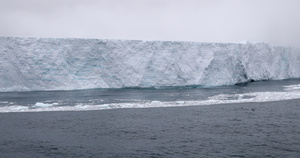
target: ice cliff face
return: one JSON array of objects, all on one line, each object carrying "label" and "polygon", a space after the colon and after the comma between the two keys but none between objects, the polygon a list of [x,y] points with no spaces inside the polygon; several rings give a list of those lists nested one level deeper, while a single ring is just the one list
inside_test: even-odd
[{"label": "ice cliff face", "polygon": [[204,43],[186,42],[148,41],[116,40],[78,39],[25,38],[21,37],[0,37],[0,91],[44,90],[63,90],[95,88],[151,87],[172,86],[184,86],[197,85],[208,86],[231,85],[252,80],[271,80],[294,78],[300,78],[300,48],[277,47],[262,43],[252,44],[251,43],[243,44]]}]

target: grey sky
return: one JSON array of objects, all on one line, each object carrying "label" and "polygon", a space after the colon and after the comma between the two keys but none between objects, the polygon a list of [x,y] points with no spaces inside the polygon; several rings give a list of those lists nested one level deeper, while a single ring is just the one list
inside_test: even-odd
[{"label": "grey sky", "polygon": [[300,46],[300,0],[0,0],[0,35],[5,36],[27,36],[50,37],[87,38],[114,39],[168,40],[211,42],[240,42],[245,40],[266,42],[278,45],[295,45]]}]

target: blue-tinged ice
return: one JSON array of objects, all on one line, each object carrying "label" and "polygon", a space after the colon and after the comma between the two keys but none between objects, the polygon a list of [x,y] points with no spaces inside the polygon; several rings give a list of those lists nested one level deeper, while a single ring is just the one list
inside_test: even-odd
[{"label": "blue-tinged ice", "polygon": [[272,46],[264,43],[208,43],[186,42],[158,41],[116,40],[84,39],[64,39],[42,38],[8,37],[0,37],[0,91],[46,90],[66,90],[96,88],[152,87],[179,86],[212,86],[229,85],[256,80],[274,80],[294,78],[300,78],[300,48]]},{"label": "blue-tinged ice", "polygon": [[49,104],[40,102],[35,103],[32,107],[37,108],[51,107],[53,106],[53,104]]}]

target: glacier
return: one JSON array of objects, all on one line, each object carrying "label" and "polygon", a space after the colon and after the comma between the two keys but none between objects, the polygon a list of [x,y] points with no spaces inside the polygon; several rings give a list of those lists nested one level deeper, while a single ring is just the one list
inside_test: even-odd
[{"label": "glacier", "polygon": [[47,90],[68,90],[98,88],[119,88],[134,87],[143,88],[154,87],[195,86],[211,87],[215,86],[230,85],[252,81],[267,80],[278,80],[294,78],[300,78],[300,48],[294,47],[273,46],[265,43],[202,43],[196,42],[162,41],[120,40],[84,39],[57,38],[13,37],[0,37],[0,91],[24,91]]}]

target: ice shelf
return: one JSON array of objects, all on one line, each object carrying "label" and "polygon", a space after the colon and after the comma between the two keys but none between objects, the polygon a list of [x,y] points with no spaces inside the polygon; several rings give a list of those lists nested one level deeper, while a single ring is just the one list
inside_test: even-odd
[{"label": "ice shelf", "polygon": [[233,85],[238,83],[261,80],[276,80],[294,78],[300,78],[300,49],[292,47],[284,47],[274,46],[264,43],[209,43],[166,41],[113,40],[89,39],[69,39],[47,38],[17,37],[0,37],[0,91],[54,90],[67,90],[97,88],[153,87],[178,86],[210,86]]}]

